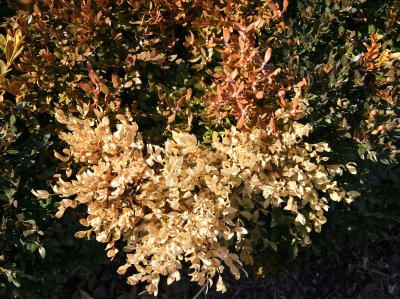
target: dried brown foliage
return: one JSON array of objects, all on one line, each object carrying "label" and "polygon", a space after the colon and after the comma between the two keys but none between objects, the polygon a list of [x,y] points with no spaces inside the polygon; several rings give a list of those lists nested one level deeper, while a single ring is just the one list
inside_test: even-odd
[{"label": "dried brown foliage", "polygon": [[[196,34],[191,32],[186,37],[185,47],[189,48],[193,57],[191,61],[197,63],[191,67],[196,70],[206,69],[206,73],[214,78],[212,84],[208,87],[204,100],[207,106],[206,115],[218,123],[223,123],[227,115],[234,115],[239,129],[246,124],[250,126],[269,127],[270,131],[274,131],[274,112],[277,108],[282,107],[293,113],[301,114],[302,110],[296,110],[298,104],[297,100],[289,105],[285,99],[285,92],[293,89],[295,85],[289,78],[276,80],[282,69],[269,64],[272,54],[271,43],[261,43],[261,33],[265,27],[271,27],[273,22],[277,31],[282,31],[285,26],[281,18],[288,5],[288,1],[284,1],[282,11],[277,3],[270,1],[261,1],[257,4],[247,1],[243,1],[238,4],[232,1],[215,4],[212,0],[203,4],[204,12],[193,22],[201,28]],[[307,81],[301,82],[299,86],[305,85]]]},{"label": "dried brown foliage", "polygon": [[[176,1],[114,1],[104,0],[96,1],[36,0],[31,3],[32,10],[30,14],[22,12],[10,22],[13,28],[19,28],[27,38],[27,48],[15,67],[20,76],[14,76],[7,87],[8,91],[16,96],[17,104],[35,98],[47,106],[57,98],[57,102],[65,106],[86,100],[94,100],[93,106],[101,105],[113,111],[122,105],[129,105],[136,119],[156,122],[161,125],[168,123],[170,127],[191,130],[193,121],[206,118],[206,122],[215,125],[225,124],[229,127],[228,117],[237,122],[238,127],[267,126],[273,131],[274,111],[281,107],[301,115],[302,104],[297,102],[289,103],[285,97],[297,84],[308,85],[304,79],[295,79],[290,72],[274,66],[270,62],[274,41],[265,41],[263,32],[272,29],[281,32],[286,28],[282,17],[288,6],[288,1],[278,4],[271,0],[253,1]],[[150,102],[148,98],[156,98],[155,103]]]},{"label": "dried brown foliage", "polygon": [[[160,275],[167,275],[169,283],[180,279],[179,270],[182,266],[182,260],[190,262],[192,280],[200,284],[211,283],[214,276],[219,275],[227,268],[239,279],[242,263],[253,264],[253,247],[268,236],[263,219],[274,207],[287,211],[294,242],[308,245],[311,229],[319,232],[326,221],[324,214],[328,209],[328,200],[351,202],[356,192],[347,193],[338,187],[332,176],[343,173],[340,165],[323,166],[326,159],[318,154],[330,150],[326,143],[310,144],[303,142],[303,137],[307,136],[311,128],[290,119],[283,109],[276,110],[277,120],[285,128],[279,134],[279,138],[271,139],[266,130],[254,129],[248,132],[240,132],[233,128],[222,137],[214,136],[211,148],[199,144],[195,136],[185,133],[173,132],[173,139],[167,141],[163,147],[145,144],[130,114],[117,115],[118,123],[113,129],[107,116],[100,110],[95,110],[96,118],[89,117],[89,104],[79,108],[80,116],[67,115],[61,110],[56,111],[57,120],[66,125],[69,131],[60,133],[60,138],[69,145],[62,154],[56,153],[56,157],[67,163],[78,162],[86,167],[71,179],[71,170],[67,168],[66,177],[60,177],[52,190],[63,198],[57,216],[61,218],[66,208],[74,208],[79,204],[87,205],[88,217],[79,221],[89,230],[76,233],[78,237],[89,236],[94,233],[98,242],[107,243],[108,256],[113,258],[118,250],[114,244],[119,240],[126,242],[127,264],[118,269],[121,274],[133,266],[137,272],[128,278],[129,283],[147,282],[149,293],[156,293]],[[217,285],[217,290],[224,291],[225,287],[220,276]],[[36,195],[44,198],[50,195],[45,191],[34,191]],[[354,173],[354,165],[347,166]]]}]

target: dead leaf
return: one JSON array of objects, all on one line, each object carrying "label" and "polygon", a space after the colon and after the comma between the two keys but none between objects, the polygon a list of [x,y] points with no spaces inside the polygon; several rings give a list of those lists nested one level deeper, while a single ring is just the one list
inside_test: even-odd
[{"label": "dead leaf", "polygon": [[92,92],[94,89],[92,85],[88,83],[84,82],[83,82],[78,85],[86,92]]},{"label": "dead leaf", "polygon": [[100,81],[99,83],[99,78],[96,72],[92,70],[91,70],[89,74],[89,77],[93,84],[98,85],[99,85]]},{"label": "dead leaf", "polygon": [[270,48],[268,48],[265,54],[264,59],[264,64],[267,64],[270,59],[271,59],[272,53],[272,49]]},{"label": "dead leaf", "polygon": [[116,88],[117,88],[122,85],[121,79],[120,79],[118,75],[114,74],[112,74],[112,79],[113,87]]},{"label": "dead leaf", "polygon": [[242,115],[237,124],[237,127],[240,128],[244,125],[245,121],[246,120],[244,116]]},{"label": "dead leaf", "polygon": [[286,10],[289,4],[289,1],[288,0],[284,0],[283,3],[283,11],[287,11]]}]

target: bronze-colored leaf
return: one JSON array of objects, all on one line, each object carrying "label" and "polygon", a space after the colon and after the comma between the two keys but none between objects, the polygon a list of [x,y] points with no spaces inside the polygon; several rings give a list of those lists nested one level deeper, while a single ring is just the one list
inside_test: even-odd
[{"label": "bronze-colored leaf", "polygon": [[82,82],[78,85],[82,88],[80,89],[82,89],[86,92],[91,92],[95,89],[94,88],[90,83]]},{"label": "bronze-colored leaf", "polygon": [[271,58],[272,54],[272,49],[270,48],[268,48],[265,54],[264,59],[264,64],[267,64]]},{"label": "bronze-colored leaf", "polygon": [[99,78],[95,71],[91,70],[90,69],[89,76],[89,77],[93,84],[97,86],[98,84],[99,86]]},{"label": "bronze-colored leaf", "polygon": [[122,82],[118,75],[114,74],[112,74],[112,79],[113,87],[116,88],[120,87],[122,84]]},{"label": "bronze-colored leaf", "polygon": [[227,43],[229,42],[230,38],[230,32],[228,28],[223,28],[223,34],[224,42]]},{"label": "bronze-colored leaf", "polygon": [[128,88],[132,87],[133,83],[132,81],[129,81],[124,84],[124,88]]},{"label": "bronze-colored leaf", "polygon": [[105,95],[109,95],[110,94],[110,90],[109,89],[106,85],[102,84],[100,86],[100,91],[104,93]]},{"label": "bronze-colored leaf", "polygon": [[237,123],[237,126],[239,129],[242,128],[246,120],[244,116],[242,115]]},{"label": "bronze-colored leaf", "polygon": [[289,4],[289,0],[284,0],[283,3],[283,11],[286,11]]},{"label": "bronze-colored leaf", "polygon": [[175,120],[176,116],[176,113],[175,112],[171,114],[168,118],[168,119],[167,123],[171,123]]}]

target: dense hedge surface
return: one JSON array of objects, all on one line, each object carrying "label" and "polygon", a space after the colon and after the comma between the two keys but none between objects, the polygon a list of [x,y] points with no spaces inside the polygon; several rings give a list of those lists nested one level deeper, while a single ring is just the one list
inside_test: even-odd
[{"label": "dense hedge surface", "polygon": [[142,281],[150,293],[157,293],[160,279],[167,278],[168,285],[186,275],[200,285],[216,283],[217,290],[226,291],[222,273],[230,272],[237,278],[244,274],[243,267],[259,274],[285,269],[303,246],[309,245],[309,250],[300,250],[303,261],[350,244],[358,248],[399,227],[399,149],[400,1],[332,0],[251,1],[65,0],[36,0],[4,3],[0,1],[3,24],[0,39],[0,238],[0,296],[7,298],[58,298],[56,291],[71,282],[90,291],[106,280],[115,290],[126,282],[134,285]]}]

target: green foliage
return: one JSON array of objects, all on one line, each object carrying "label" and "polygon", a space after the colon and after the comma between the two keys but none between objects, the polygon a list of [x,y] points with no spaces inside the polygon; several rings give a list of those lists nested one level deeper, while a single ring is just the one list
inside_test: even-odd
[{"label": "green foliage", "polygon": [[[310,104],[306,121],[312,124],[314,128],[311,140],[326,140],[332,147],[331,159],[339,163],[348,160],[357,162],[358,177],[343,176],[341,183],[361,192],[362,196],[349,207],[344,208],[335,204],[331,205],[330,215],[323,234],[311,238],[316,242],[310,249],[314,254],[322,254],[337,249],[346,244],[358,248],[371,241],[379,238],[382,231],[392,230],[399,227],[400,202],[398,200],[399,186],[399,151],[398,147],[400,134],[399,87],[400,64],[399,57],[400,46],[399,29],[400,1],[297,1],[289,6],[285,20],[289,27],[281,35],[276,37],[278,50],[273,51],[282,55],[278,61],[280,67],[293,60],[294,72],[307,78],[308,87],[304,97],[308,99]],[[392,54],[390,63],[379,63],[384,61]],[[315,258],[312,254],[308,256],[312,260]]]},{"label": "green foliage", "polygon": [[[339,163],[349,160],[357,163],[358,177],[342,176],[341,183],[361,192],[362,196],[349,207],[344,207],[332,204],[324,234],[311,236],[315,243],[310,249],[315,254],[322,254],[349,244],[357,248],[370,241],[379,238],[381,232],[399,227],[400,202],[398,201],[399,185],[399,134],[400,130],[399,97],[399,54],[400,48],[399,27],[400,1],[295,1],[291,2],[285,15],[286,28],[280,35],[270,31],[275,43],[274,52],[278,57],[272,61],[280,67],[292,66],[292,73],[297,74],[298,80],[304,76],[309,84],[303,96],[309,100],[308,116],[304,121],[313,125],[314,130],[310,140],[326,140],[332,147],[330,158]],[[388,53],[392,53],[390,64],[380,63],[385,61]],[[282,253],[282,261],[288,256]],[[314,259],[311,253],[309,259]]]},{"label": "green foliage", "polygon": [[39,110],[35,103],[16,103],[14,97],[7,91],[12,64],[22,49],[20,31],[15,31],[14,35],[0,36],[0,59],[3,59],[6,70],[2,70],[2,81],[0,85],[0,229],[0,298],[30,298],[57,297],[55,291],[62,286],[66,279],[75,276],[94,287],[99,273],[106,275],[114,270],[102,266],[105,256],[101,248],[90,242],[74,242],[72,233],[78,229],[74,219],[79,218],[79,212],[68,215],[67,219],[56,222],[53,217],[59,203],[52,200],[40,201],[32,195],[31,188],[41,186],[45,188],[57,169],[56,161],[52,153],[57,146],[56,130],[51,116]]}]

